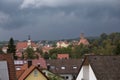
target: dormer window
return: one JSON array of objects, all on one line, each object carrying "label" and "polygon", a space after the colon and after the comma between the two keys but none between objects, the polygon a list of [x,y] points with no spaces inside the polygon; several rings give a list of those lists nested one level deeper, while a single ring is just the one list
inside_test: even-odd
[{"label": "dormer window", "polygon": [[63,66],[60,68],[64,70],[65,68],[65,66]]},{"label": "dormer window", "polygon": [[77,69],[77,66],[73,66],[73,69]]},{"label": "dormer window", "polygon": [[52,66],[49,68],[54,69],[55,69],[55,66]]}]

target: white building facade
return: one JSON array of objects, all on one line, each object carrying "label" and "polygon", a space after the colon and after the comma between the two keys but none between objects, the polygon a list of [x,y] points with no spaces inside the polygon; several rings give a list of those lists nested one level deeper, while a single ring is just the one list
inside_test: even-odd
[{"label": "white building facade", "polygon": [[97,80],[97,79],[92,69],[91,65],[83,65],[82,68],[81,68],[79,73],[76,79],[77,80]]}]

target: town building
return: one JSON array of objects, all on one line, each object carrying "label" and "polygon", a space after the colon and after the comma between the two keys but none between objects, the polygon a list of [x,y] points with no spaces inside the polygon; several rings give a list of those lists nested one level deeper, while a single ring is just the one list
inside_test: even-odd
[{"label": "town building", "polygon": [[27,41],[22,42],[18,42],[16,45],[16,54],[18,58],[21,58],[23,54],[23,52],[28,48],[32,48],[35,52],[37,49],[37,45],[33,42],[31,41],[30,36],[29,36]]},{"label": "town building", "polygon": [[48,80],[48,78],[39,68],[39,67],[32,65],[32,61],[28,61],[28,64],[23,65],[21,68],[21,70],[17,70],[16,72],[17,78],[19,80]]},{"label": "town building", "polygon": [[[41,69],[47,69],[47,67],[46,62],[44,58],[40,58],[36,59],[33,59],[32,61],[32,65],[37,66]],[[24,64],[28,64],[28,61],[26,60],[14,60],[14,63],[16,70],[21,70],[21,68]]]},{"label": "town building", "polygon": [[63,79],[68,80],[75,80],[76,77],[78,73],[80,67],[82,63],[82,60],[80,59],[58,59],[54,60],[48,60],[46,61],[47,63],[48,70],[57,75],[60,75]]},{"label": "town building", "polygon": [[10,54],[0,54],[0,80],[16,80],[16,73],[14,65],[14,61],[12,55]]},{"label": "town building", "polygon": [[57,59],[69,59],[69,54],[57,54]]},{"label": "town building", "polygon": [[57,42],[56,46],[57,44],[57,48],[60,48],[65,47],[65,48],[69,46],[69,43],[66,41],[61,41]]},{"label": "town building", "polygon": [[54,48],[49,45],[46,45],[42,47],[42,49],[43,53],[47,53],[45,52],[49,53],[50,50]]},{"label": "town building", "polygon": [[120,80],[120,56],[105,56],[101,55],[103,56],[87,55],[89,56],[86,56],[81,66],[77,77],[76,80]]},{"label": "town building", "polygon": [[79,40],[78,45],[82,44],[85,45],[89,45],[89,43],[87,39],[85,38],[83,33],[81,33],[80,36],[80,42]]}]

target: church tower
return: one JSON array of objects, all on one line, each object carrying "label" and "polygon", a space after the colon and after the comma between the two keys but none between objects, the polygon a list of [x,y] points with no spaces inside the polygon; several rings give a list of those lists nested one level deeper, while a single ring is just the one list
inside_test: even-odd
[{"label": "church tower", "polygon": [[80,35],[80,39],[84,39],[84,33],[81,33]]},{"label": "church tower", "polygon": [[27,43],[28,47],[31,47],[31,38],[29,34],[28,37],[28,42]]},{"label": "church tower", "polygon": [[78,45],[82,44],[85,45],[89,45],[89,44],[88,40],[84,37],[84,33],[81,33],[80,36],[80,40],[78,44]]}]

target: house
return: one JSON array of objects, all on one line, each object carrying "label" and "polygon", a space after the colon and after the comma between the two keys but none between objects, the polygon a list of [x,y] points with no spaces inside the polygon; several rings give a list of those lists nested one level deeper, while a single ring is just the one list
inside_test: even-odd
[{"label": "house", "polygon": [[76,80],[120,80],[120,56],[101,56],[90,55],[86,56],[81,66],[77,77]]},{"label": "house", "polygon": [[83,33],[81,33],[80,38],[80,42],[79,40],[78,45],[82,44],[85,45],[89,45],[89,43],[87,39],[85,38]]},{"label": "house", "polygon": [[48,70],[55,74],[60,76],[66,80],[75,80],[76,77],[78,73],[80,67],[82,63],[82,60],[80,59],[57,59],[55,60],[48,60],[46,61],[47,63]]},{"label": "house", "polygon": [[27,60],[14,60],[14,65],[16,70],[20,70],[23,65],[27,63]]},{"label": "house", "polygon": [[14,62],[11,54],[0,54],[0,80],[16,80],[16,74],[14,64]]},{"label": "house", "polygon": [[[37,66],[39,66],[40,69],[47,69],[47,67],[46,62],[44,58],[40,58],[38,59],[33,59],[32,61],[32,65]],[[28,63],[28,61],[26,60],[14,60],[14,63],[16,70],[21,70],[21,68],[23,65]]]},{"label": "house", "polygon": [[48,54],[50,50],[54,48],[49,45],[46,45],[42,47],[42,49],[43,53],[47,52]]},{"label": "house", "polygon": [[36,66],[32,65],[32,61],[28,61],[28,64],[23,65],[21,68],[21,70],[17,70],[16,72],[17,78],[19,80],[48,80],[48,79],[44,73]]},{"label": "house", "polygon": [[57,54],[57,59],[69,59],[69,54]]},{"label": "house", "polygon": [[57,48],[60,48],[65,47],[65,48],[69,46],[69,43],[66,41],[61,41],[57,42],[56,46],[57,44]]},{"label": "house", "polygon": [[6,46],[5,45],[2,49],[3,52],[6,53],[7,53],[7,51],[8,47]]},{"label": "house", "polygon": [[23,42],[18,42],[16,45],[16,54],[18,58],[21,58],[23,54],[24,51],[29,47],[29,48],[33,48],[34,52],[35,51],[37,50],[37,46],[34,42],[33,43],[29,37],[28,40]]},{"label": "house", "polygon": [[51,80],[65,80],[63,78],[58,75],[55,74],[51,72],[46,69],[42,69],[42,72]]},{"label": "house", "polygon": [[37,46],[34,42],[30,42],[32,41],[30,40],[23,42],[18,42],[16,46],[17,51],[25,50],[29,47],[32,47],[35,52],[37,50]]}]

